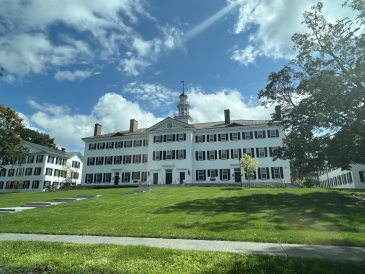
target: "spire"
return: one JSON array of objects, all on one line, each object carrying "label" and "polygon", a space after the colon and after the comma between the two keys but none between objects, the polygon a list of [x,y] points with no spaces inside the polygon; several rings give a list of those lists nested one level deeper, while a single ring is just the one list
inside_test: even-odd
[{"label": "spire", "polygon": [[186,81],[183,80],[181,81],[182,85],[182,94],[179,96],[185,96],[184,89],[184,82]]},{"label": "spire", "polygon": [[190,106],[188,102],[187,101],[188,96],[185,94],[184,85],[185,81],[183,80],[181,81],[182,85],[182,94],[179,96],[180,100],[180,101],[177,106],[178,108],[178,113],[179,114],[175,115],[175,119],[179,120],[183,122],[188,123],[193,121],[189,113]]}]

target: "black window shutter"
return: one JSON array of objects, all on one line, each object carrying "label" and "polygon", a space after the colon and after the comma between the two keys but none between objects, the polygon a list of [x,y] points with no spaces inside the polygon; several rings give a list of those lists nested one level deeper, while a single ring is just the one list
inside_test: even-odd
[{"label": "black window shutter", "polygon": [[184,159],[186,159],[186,150],[184,148]]},{"label": "black window shutter", "polygon": [[155,160],[155,151],[153,151],[153,160]]},{"label": "black window shutter", "polygon": [[91,175],[91,182],[93,182],[93,174],[89,174]]},{"label": "black window shutter", "polygon": [[255,139],[257,139],[257,131],[255,131]]},{"label": "black window shutter", "polygon": [[261,179],[261,168],[258,168],[258,178]]},{"label": "black window shutter", "polygon": [[104,157],[102,157],[102,166],[104,163]]},{"label": "black window shutter", "polygon": [[125,160],[126,156],[124,154],[123,159],[123,164],[125,164]]},{"label": "black window shutter", "polygon": [[219,133],[218,136],[218,140],[221,141],[221,137]]},{"label": "black window shutter", "polygon": [[203,142],[205,142],[205,135],[203,135]]},{"label": "black window shutter", "polygon": [[160,160],[162,157],[162,151],[158,152],[160,153]]},{"label": "black window shutter", "polygon": [[274,176],[274,169],[275,168],[271,167],[271,172],[272,178],[276,178]]},{"label": "black window shutter", "polygon": [[245,132],[242,132],[242,139],[245,140]]},{"label": "black window shutter", "polygon": [[141,163],[142,161],[143,154],[140,154],[139,157],[139,162],[137,163]]},{"label": "black window shutter", "polygon": [[270,131],[271,130],[267,130],[268,139],[269,138],[271,138]]},{"label": "black window shutter", "polygon": [[137,146],[136,145],[136,140],[134,140],[133,143],[133,147]]},{"label": "black window shutter", "polygon": [[263,130],[263,138],[266,138],[265,130]]},{"label": "black window shutter", "polygon": [[363,182],[364,182],[364,176],[363,171],[360,171],[359,173],[360,177],[360,181]]},{"label": "black window shutter", "polygon": [[216,176],[214,177],[218,177],[218,169],[215,169],[215,174]]},{"label": "black window shutter", "polygon": [[265,152],[265,157],[267,157],[267,147],[264,148]]},{"label": "black window shutter", "polygon": [[186,139],[186,133],[184,133],[184,142]]},{"label": "black window shutter", "polygon": [[215,158],[214,158],[216,161],[217,157],[217,150],[215,150]]},{"label": "black window shutter", "polygon": [[172,153],[172,159],[175,159],[175,150],[173,150]]},{"label": "black window shutter", "polygon": [[216,143],[216,134],[214,134],[214,140]]},{"label": "black window shutter", "polygon": [[209,178],[210,176],[210,169],[209,168],[207,173]]},{"label": "black window shutter", "polygon": [[239,131],[237,134],[238,138],[239,141],[241,138],[240,133],[239,135]]},{"label": "black window shutter", "polygon": [[254,152],[254,148],[251,148],[252,158],[256,157],[255,156]]},{"label": "black window shutter", "polygon": [[272,147],[269,147],[269,152],[271,158],[272,156]]},{"label": "black window shutter", "polygon": [[253,139],[253,132],[251,130],[250,135],[251,139]]},{"label": "black window shutter", "polygon": [[206,170],[203,171],[204,177],[204,182],[206,179]]},{"label": "black window shutter", "polygon": [[276,137],[279,137],[279,130],[276,130]]},{"label": "black window shutter", "polygon": [[219,150],[219,159],[221,159],[221,150]]},{"label": "black window shutter", "polygon": [[233,158],[233,149],[231,149],[231,158]]},{"label": "black window shutter", "polygon": [[269,168],[266,168],[267,175],[267,179],[270,179]]},{"label": "black window shutter", "polygon": [[228,133],[226,133],[226,140],[228,140]]},{"label": "black window shutter", "polygon": [[198,170],[196,170],[196,181],[200,180],[199,179],[198,174]]},{"label": "black window shutter", "polygon": [[258,158],[259,156],[259,150],[260,149],[256,148],[256,154]]},{"label": "black window shutter", "polygon": [[207,159],[205,157],[205,151],[202,151],[203,155],[203,160]]},{"label": "black window shutter", "polygon": [[229,149],[227,149],[226,151],[227,157],[227,159],[230,159],[229,154]]},{"label": "black window shutter", "polygon": [[280,167],[280,175],[282,179],[284,178],[283,173],[283,169],[284,168]]},{"label": "black window shutter", "polygon": [[163,160],[166,160],[166,151],[163,151]]},{"label": "black window shutter", "polygon": [[166,135],[163,135],[163,142],[166,142]]},{"label": "black window shutter", "polygon": [[246,149],[244,147],[243,152],[244,155],[246,153]]},{"label": "black window shutter", "polygon": [[195,140],[197,144],[198,141],[198,136],[195,136]]},{"label": "black window shutter", "polygon": [[198,160],[198,151],[196,151],[196,160]]},{"label": "black window shutter", "polygon": [[134,163],[135,160],[135,156],[137,155],[133,155],[132,163]]},{"label": "black window shutter", "polygon": [[230,133],[230,140],[232,140],[232,133]]},{"label": "black window shutter", "polygon": [[222,180],[222,169],[220,169],[220,180]]},{"label": "black window shutter", "polygon": [[153,142],[156,143],[156,136],[153,137]]},{"label": "black window shutter", "polygon": [[256,179],[256,171],[254,171],[254,174],[253,179]]},{"label": "black window shutter", "polygon": [[242,157],[242,153],[240,148],[239,150],[239,159],[243,158]]},{"label": "black window shutter", "polygon": [[173,141],[177,140],[175,138],[175,134],[173,134]]},{"label": "black window shutter", "polygon": [[228,180],[230,180],[230,169],[227,169],[228,173],[227,171],[228,175]]},{"label": "black window shutter", "polygon": [[208,151],[206,151],[208,161],[209,159],[210,161],[210,152]]}]

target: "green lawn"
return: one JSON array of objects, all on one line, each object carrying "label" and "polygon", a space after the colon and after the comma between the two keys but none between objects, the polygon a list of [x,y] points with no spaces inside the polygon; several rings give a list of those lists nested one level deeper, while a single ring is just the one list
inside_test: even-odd
[{"label": "green lawn", "polygon": [[324,274],[328,273],[335,274],[352,273],[350,274],[364,273],[365,262],[337,261],[303,258],[293,258],[273,256],[246,255],[220,252],[186,251],[138,246],[92,245],[83,245],[59,243],[33,242],[2,242],[0,246],[0,273],[104,273],[182,273],[206,274],[211,273],[217,274],[222,273],[270,274],[315,273]]},{"label": "green lawn", "polygon": [[187,187],[183,188],[161,188],[139,194],[130,195],[124,194],[132,189],[85,190],[50,193],[25,193],[0,195],[0,207],[11,206],[18,206],[26,202],[47,201],[57,197],[70,197],[81,194],[102,194],[102,197],[55,206],[30,210],[14,214],[0,215],[0,232],[67,234],[133,236],[232,240],[266,242],[319,244],[365,246],[365,191],[353,190],[303,189],[248,189],[196,187]]}]

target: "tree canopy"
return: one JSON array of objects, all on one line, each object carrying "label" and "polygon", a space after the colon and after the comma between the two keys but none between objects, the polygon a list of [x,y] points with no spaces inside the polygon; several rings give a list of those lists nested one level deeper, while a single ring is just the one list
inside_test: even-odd
[{"label": "tree canopy", "polygon": [[11,164],[13,165],[25,163],[29,150],[22,146],[22,140],[19,134],[24,127],[23,119],[19,117],[15,111],[0,104],[0,160],[2,165]]},{"label": "tree canopy", "polygon": [[55,138],[51,138],[49,134],[43,133],[36,130],[34,130],[27,128],[23,128],[20,133],[19,136],[25,141],[26,141],[41,145],[46,146],[52,145],[55,146]]},{"label": "tree canopy", "polygon": [[351,8],[359,13],[356,21],[345,18],[334,23],[328,22],[322,14],[323,4],[319,3],[304,13],[304,24],[310,32],[303,34],[293,34],[292,39],[297,56],[279,71],[271,73],[268,79],[269,83],[264,90],[259,91],[258,98],[263,99],[262,106],[281,105],[281,115],[272,114],[272,121],[282,126],[288,134],[284,141],[284,145],[278,152],[277,157],[283,159],[290,159],[294,168],[299,168],[304,172],[322,169],[326,160],[331,167],[347,169],[353,164],[358,163],[365,164],[365,34],[364,30],[365,18],[365,8],[363,0],[345,1],[343,6]]},{"label": "tree canopy", "polygon": [[[244,173],[245,173],[248,179],[248,185],[250,188],[250,183],[251,179],[253,179],[259,163],[257,160],[251,158],[251,156],[245,153],[242,157],[239,164],[240,164],[240,167],[244,169]],[[241,182],[241,187],[242,185],[242,180]]]}]

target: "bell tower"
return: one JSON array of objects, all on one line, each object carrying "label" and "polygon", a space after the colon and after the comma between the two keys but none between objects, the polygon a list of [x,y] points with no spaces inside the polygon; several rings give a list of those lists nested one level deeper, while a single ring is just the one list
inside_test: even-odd
[{"label": "bell tower", "polygon": [[178,104],[177,105],[178,110],[178,114],[174,116],[175,119],[189,124],[190,121],[190,124],[193,120],[190,115],[189,112],[190,106],[188,102],[187,101],[188,96],[185,94],[184,89],[184,81],[181,81],[182,85],[182,93],[179,97],[180,100]]}]

